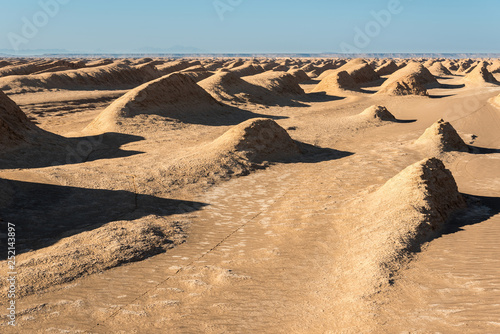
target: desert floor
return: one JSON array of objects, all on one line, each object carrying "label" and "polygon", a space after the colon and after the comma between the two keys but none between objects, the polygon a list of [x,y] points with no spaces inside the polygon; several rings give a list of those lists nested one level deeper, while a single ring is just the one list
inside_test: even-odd
[{"label": "desert floor", "polygon": [[[437,78],[442,87],[429,89],[429,96],[391,96],[382,94],[356,93],[334,96],[309,92],[320,82],[316,79],[300,83],[306,94],[290,103],[237,105],[240,109],[274,119],[295,141],[315,146],[309,154],[289,162],[272,162],[245,175],[170,187],[161,179],[161,166],[187,152],[194,154],[235,125],[179,122],[148,124],[146,131],[103,139],[106,143],[84,157],[65,152],[62,163],[37,163],[37,154],[18,152],[0,168],[0,179],[8,180],[14,189],[43,197],[15,207],[18,212],[9,211],[8,218],[22,224],[23,214],[34,220],[50,211],[50,218],[65,221],[38,245],[22,244],[17,261],[24,261],[66,238],[118,221],[164,221],[178,229],[171,246],[141,260],[124,263],[26,294],[17,299],[17,328],[8,327],[3,316],[1,333],[499,333],[500,329],[500,109],[493,100],[500,94],[500,85],[462,86],[463,74]],[[460,192],[477,200],[476,206],[466,211],[402,265],[388,284],[367,288],[360,282],[348,246],[367,242],[357,233],[363,208],[355,201],[371,193],[408,166],[429,156],[411,145],[428,127],[441,118],[451,123],[467,144],[475,148],[474,153],[448,152],[439,156],[454,176]],[[90,142],[84,128],[128,88],[103,90],[50,90],[9,95],[39,128],[77,143]],[[365,123],[356,121],[354,117],[372,105],[383,105],[397,118],[397,122]],[[78,230],[59,237],[61,231],[74,223]],[[128,217],[129,212],[140,210],[139,216]],[[57,270],[48,263],[45,270]]]}]

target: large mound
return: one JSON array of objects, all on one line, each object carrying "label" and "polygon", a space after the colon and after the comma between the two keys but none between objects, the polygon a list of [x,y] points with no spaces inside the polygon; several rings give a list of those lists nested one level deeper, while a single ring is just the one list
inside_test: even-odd
[{"label": "large mound", "polygon": [[450,123],[440,119],[425,131],[423,135],[414,144],[433,153],[438,153],[456,151],[468,152],[469,148],[458,134],[457,132]]},{"label": "large mound", "polygon": [[428,95],[427,88],[439,86],[439,84],[433,75],[421,64],[413,62],[407,65],[403,68],[393,73],[381,87],[381,88],[377,94],[399,95],[421,95],[425,96]]},{"label": "large mound", "polygon": [[347,91],[353,91],[358,90],[359,87],[349,74],[345,71],[337,71],[327,76],[318,83],[318,85],[311,92],[325,92],[332,95],[345,93]]},{"label": "large mound", "polygon": [[275,95],[280,96],[291,96],[304,95],[305,93],[303,89],[298,85],[294,76],[288,73],[278,72],[273,71],[269,71],[259,74],[245,77],[244,80],[254,85],[262,87],[271,92]]},{"label": "large mound", "polygon": [[263,87],[258,86],[250,83],[245,80],[247,78],[242,78],[231,72],[217,72],[216,74],[198,83],[203,89],[209,93],[216,99],[220,101],[246,103],[246,102],[255,103],[263,103],[273,98],[272,93]]},{"label": "large mound", "polygon": [[0,90],[11,91],[11,93],[17,93],[29,91],[40,91],[46,89],[97,89],[101,88],[128,89],[142,83],[158,78],[159,74],[153,65],[147,64],[132,66],[121,64],[112,64],[103,66],[68,71],[38,74],[36,75],[23,75],[0,78]]},{"label": "large mound", "polygon": [[13,101],[0,90],[0,152],[13,147],[21,143],[26,142],[31,135],[36,131],[36,127],[30,122],[25,114],[14,101]]},{"label": "large mound", "polygon": [[431,74],[435,76],[449,76],[453,74],[442,64],[443,63],[438,61],[436,62],[435,62],[430,66],[428,68]]},{"label": "large mound", "polygon": [[386,286],[397,271],[405,265],[411,258],[411,253],[419,251],[424,243],[429,241],[437,235],[454,212],[466,207],[464,199],[459,192],[455,181],[451,173],[438,158],[427,158],[408,167],[391,179],[375,192],[364,198],[355,201],[348,210],[357,211],[361,210],[361,214],[353,215],[353,222],[363,222],[355,226],[350,226],[350,233],[346,234],[344,247],[349,247],[352,258],[349,263],[357,264],[345,270],[352,271],[353,287],[358,294],[369,295],[379,291],[381,287]]},{"label": "large mound", "polygon": [[183,183],[188,184],[194,184],[203,179],[208,182],[213,183],[219,180],[233,176],[245,175],[256,168],[260,168],[268,162],[278,162],[292,158],[300,153],[299,148],[284,129],[271,119],[258,118],[248,120],[232,128],[211,143],[195,149],[194,152],[173,162],[167,169],[167,178],[173,184]]},{"label": "large mound", "polygon": [[353,59],[338,69],[338,71],[346,71],[352,78],[357,84],[362,84],[372,82],[380,79],[379,75],[375,72],[371,66],[362,59]]},{"label": "large mound", "polygon": [[375,70],[376,74],[380,75],[378,76],[383,76],[392,74],[398,70],[399,68],[397,64],[392,60],[390,60],[379,67]]},{"label": "large mound", "polygon": [[487,68],[487,62],[483,62],[478,65],[469,73],[464,77],[464,82],[468,85],[478,85],[490,83],[498,83],[498,82],[495,78],[492,73],[491,74]]},{"label": "large mound", "polygon": [[199,86],[189,77],[179,73],[173,73],[142,85],[132,90],[114,102],[99,115],[87,128],[87,130],[114,130],[136,116],[141,115],[149,115],[154,114],[165,117],[173,118],[186,122],[197,121],[205,117],[216,116],[220,111],[222,105],[218,102],[209,94]]},{"label": "large mound", "polygon": [[247,62],[242,65],[237,67],[231,68],[230,71],[231,72],[240,77],[255,75],[261,73],[265,72],[265,70],[259,65],[255,64],[252,62]]}]

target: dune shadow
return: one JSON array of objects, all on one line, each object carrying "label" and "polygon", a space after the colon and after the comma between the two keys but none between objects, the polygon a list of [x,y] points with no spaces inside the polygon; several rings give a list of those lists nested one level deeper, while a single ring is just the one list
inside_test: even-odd
[{"label": "dune shadow", "polygon": [[469,207],[456,213],[451,217],[438,237],[444,235],[453,234],[462,231],[465,226],[473,225],[481,223],[500,213],[500,197],[495,197],[475,196],[467,194],[462,194],[466,200]]},{"label": "dune shadow", "polygon": [[444,94],[440,95],[429,95],[428,97],[432,99],[439,99],[449,97],[455,96],[457,94]]},{"label": "dune shadow", "polygon": [[471,145],[468,145],[470,149],[470,153],[473,154],[485,154],[483,155],[490,154],[495,154],[500,153],[500,149],[495,149],[479,147]]},{"label": "dune shadow", "polygon": [[396,120],[392,120],[389,122],[396,123],[406,124],[409,123],[413,123],[417,121],[417,119],[410,119],[406,120],[398,119],[394,119]]},{"label": "dune shadow", "polygon": [[41,137],[39,142],[23,146],[0,155],[0,169],[27,168],[38,168],[82,163],[90,161],[128,157],[144,153],[137,151],[127,151],[120,148],[123,145],[134,142],[140,141],[145,139],[144,137],[126,134],[110,132],[99,135],[82,137],[70,138],[48,134],[47,138]]},{"label": "dune shadow", "polygon": [[301,152],[300,156],[289,162],[298,163],[296,162],[309,163],[315,163],[334,160],[341,159],[352,155],[355,153],[351,152],[342,151],[330,148],[326,148],[298,141],[295,141]]},{"label": "dune shadow", "polygon": [[465,86],[465,84],[445,84],[441,83],[439,87],[439,88],[448,89],[457,89],[464,88]]},{"label": "dune shadow", "polygon": [[345,99],[345,97],[336,96],[332,95],[329,95],[325,92],[312,92],[314,93],[309,93],[305,95],[307,96],[301,97],[300,101],[305,102],[310,102],[308,103],[315,102],[326,102],[337,101]]},{"label": "dune shadow", "polygon": [[[0,179],[1,188],[4,194],[0,199],[0,210],[1,240],[5,241],[8,222],[16,225],[16,249],[19,254],[31,249],[35,250],[52,245],[62,238],[98,228],[109,222],[124,220],[130,221],[150,215],[165,216],[198,210],[208,204],[202,203],[161,198],[122,190],[111,190],[91,189],[16,181]],[[130,188],[134,188],[132,178]],[[0,258],[4,258],[5,254],[1,254]]]}]

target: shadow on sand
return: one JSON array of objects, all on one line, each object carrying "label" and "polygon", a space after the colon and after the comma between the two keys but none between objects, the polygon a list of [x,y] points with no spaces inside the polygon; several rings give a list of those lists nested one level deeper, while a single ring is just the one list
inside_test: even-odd
[{"label": "shadow on sand", "polygon": [[[202,203],[161,198],[122,190],[110,190],[90,189],[34,183],[0,179],[0,188],[3,192],[0,196],[0,219],[2,244],[6,240],[7,222],[15,224],[16,228],[16,249],[19,254],[31,249],[35,250],[52,245],[62,238],[98,228],[109,222],[124,220],[130,221],[150,215],[168,216],[174,214],[196,211],[208,204]],[[0,259],[4,259],[6,254],[0,254]]]}]

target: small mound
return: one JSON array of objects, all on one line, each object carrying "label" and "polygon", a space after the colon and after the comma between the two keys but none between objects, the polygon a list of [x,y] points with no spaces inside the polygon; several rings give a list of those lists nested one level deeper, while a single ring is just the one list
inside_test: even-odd
[{"label": "small mound", "polygon": [[375,72],[371,66],[362,59],[353,59],[338,69],[340,71],[345,71],[351,76],[355,83],[362,84],[371,82],[379,80],[380,76]]},{"label": "small mound", "polygon": [[449,76],[453,74],[440,62],[435,62],[430,66],[428,68],[432,75],[437,76]]},{"label": "small mound", "polygon": [[450,123],[440,119],[425,131],[423,135],[414,144],[434,153],[438,153],[455,151],[468,152],[469,148],[458,134],[457,132]]},{"label": "small mound", "polygon": [[166,179],[169,186],[179,185],[194,184],[201,182],[215,183],[222,179],[249,174],[252,170],[266,166],[268,162],[281,162],[301,154],[299,148],[286,131],[271,119],[258,118],[248,120],[232,128],[211,143],[194,149],[192,153],[175,161],[166,168]]},{"label": "small mound", "polygon": [[345,93],[347,91],[355,91],[359,89],[358,85],[346,71],[335,71],[334,73],[329,75],[318,83],[318,85],[311,92],[325,92],[332,95]]},{"label": "small mound", "polygon": [[393,73],[381,87],[377,94],[383,94],[400,96],[405,95],[417,95],[426,96],[428,95],[427,88],[440,86],[439,84],[433,75],[421,64],[413,62],[407,65],[403,68]]},{"label": "small mound", "polygon": [[251,84],[262,87],[271,92],[275,95],[282,96],[291,96],[304,95],[305,93],[303,89],[298,85],[294,76],[288,73],[278,72],[273,71],[269,71],[259,74],[245,77],[244,80]]},{"label": "small mound", "polygon": [[142,85],[132,90],[114,102],[99,115],[85,130],[114,131],[129,120],[139,115],[146,115],[155,114],[160,116],[172,118],[187,122],[196,121],[202,118],[207,117],[222,116],[220,110],[222,105],[218,102],[208,93],[196,84],[194,80],[187,76],[179,73],[173,73]]},{"label": "small mound", "polygon": [[493,75],[487,68],[487,62],[483,62],[478,65],[469,73],[464,77],[464,81],[468,86],[480,85],[490,83],[498,83],[498,82]]},{"label": "small mound", "polygon": [[386,107],[382,106],[377,106],[375,105],[370,107],[363,111],[363,112],[359,115],[368,120],[387,121],[395,121],[396,119],[392,113],[390,113]]},{"label": "small mound", "polygon": [[30,136],[34,134],[37,128],[29,120],[25,114],[14,101],[13,101],[0,90],[0,152],[18,145],[23,142],[27,142]]},{"label": "small mound", "polygon": [[398,65],[392,60],[390,60],[376,69],[375,71],[377,75],[382,76],[393,74],[395,72],[399,69]]}]

